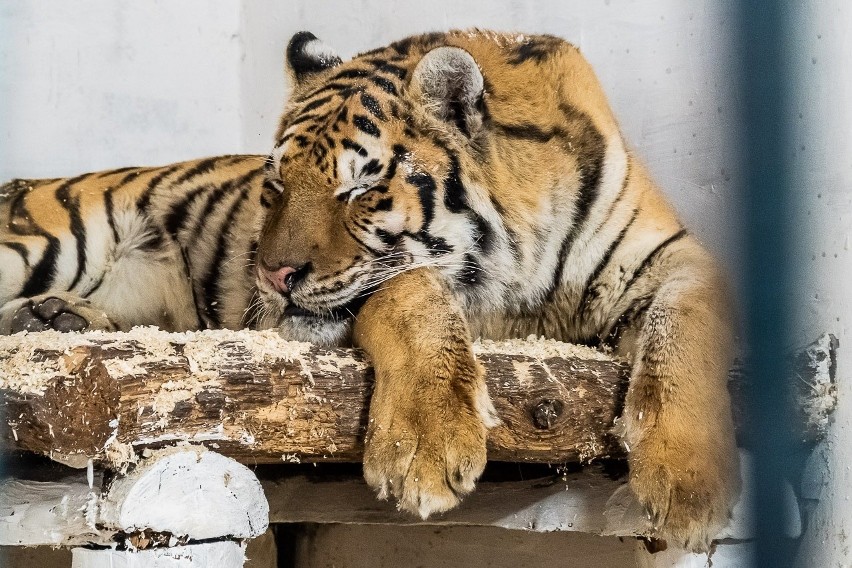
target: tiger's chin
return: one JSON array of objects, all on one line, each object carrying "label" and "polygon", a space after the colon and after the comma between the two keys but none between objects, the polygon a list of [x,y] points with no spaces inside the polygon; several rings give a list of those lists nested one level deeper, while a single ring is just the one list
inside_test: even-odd
[{"label": "tiger's chin", "polygon": [[277,295],[269,294],[261,294],[262,306],[258,317],[253,328],[260,330],[276,330],[284,339],[292,341],[309,342],[324,347],[346,346],[350,343],[352,324],[352,317],[323,317],[317,314],[298,308]]},{"label": "tiger's chin", "polygon": [[342,319],[334,319],[311,316],[294,316],[284,315],[276,327],[278,333],[287,340],[309,342],[324,347],[332,347],[348,345],[351,340],[352,318]]}]

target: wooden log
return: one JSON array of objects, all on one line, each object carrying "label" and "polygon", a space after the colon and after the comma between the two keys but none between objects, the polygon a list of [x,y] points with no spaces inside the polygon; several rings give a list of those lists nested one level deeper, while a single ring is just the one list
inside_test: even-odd
[{"label": "wooden log", "polygon": [[[0,423],[0,436],[9,447],[36,451],[78,468],[93,460],[119,468],[134,460],[140,451],[179,442],[199,443],[244,463],[360,461],[373,373],[362,352],[352,349],[323,349],[309,344],[284,341],[273,332],[222,331],[170,334],[150,329],[137,329],[127,333],[62,334],[46,332],[0,338],[0,400],[6,416]],[[624,455],[610,429],[621,410],[628,379],[628,366],[596,350],[547,340],[476,343],[477,356],[486,369],[488,387],[503,424],[489,431],[489,460],[558,463]],[[828,338],[816,347],[812,366],[829,369],[834,344]],[[824,415],[830,403],[818,404]],[[833,376],[823,382],[833,386]]]},{"label": "wooden log", "polygon": [[[360,460],[373,372],[360,350],[319,348],[310,344],[286,342],[272,332],[214,332],[171,334],[142,328],[126,334],[61,334],[49,332],[0,338],[0,386],[6,413],[2,437],[19,448],[42,453],[70,465],[83,466],[91,459],[122,465],[140,450],[180,441],[200,443],[244,463]],[[545,340],[477,344],[478,355],[487,371],[488,386],[503,423],[492,431],[489,438],[490,457],[496,460],[558,462],[622,454],[609,430],[620,408],[627,376],[627,366],[595,350]]]}]

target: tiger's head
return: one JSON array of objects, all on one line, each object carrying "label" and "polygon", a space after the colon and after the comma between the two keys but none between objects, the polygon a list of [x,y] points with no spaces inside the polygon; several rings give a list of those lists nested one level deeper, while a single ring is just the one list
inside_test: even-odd
[{"label": "tiger's head", "polygon": [[442,34],[423,36],[358,56],[345,62],[309,32],[300,32],[289,41],[286,58],[293,89],[276,136],[277,142],[267,162],[266,180],[262,201],[267,213],[258,246],[257,284],[267,312],[276,315],[283,332],[292,338],[326,344],[339,342],[347,335],[352,318],[368,295],[399,272],[421,266],[436,266],[452,282],[468,285],[482,279],[481,257],[492,238],[492,223],[477,212],[476,196],[463,187],[462,170],[469,179],[485,132],[484,78],[476,61],[466,50],[441,44]]}]

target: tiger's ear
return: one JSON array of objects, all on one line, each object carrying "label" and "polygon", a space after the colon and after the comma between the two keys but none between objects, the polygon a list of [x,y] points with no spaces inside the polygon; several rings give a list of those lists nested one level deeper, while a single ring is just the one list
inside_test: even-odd
[{"label": "tiger's ear", "polygon": [[314,74],[340,65],[342,61],[335,51],[323,43],[312,32],[302,31],[295,34],[289,42],[286,51],[286,65],[288,73],[297,84]]},{"label": "tiger's ear", "polygon": [[484,79],[478,65],[471,54],[461,48],[453,47],[438,47],[428,52],[415,67],[409,87],[411,94],[421,102],[429,111],[442,120],[456,125],[463,134],[471,138],[482,126],[484,109],[483,103]]}]

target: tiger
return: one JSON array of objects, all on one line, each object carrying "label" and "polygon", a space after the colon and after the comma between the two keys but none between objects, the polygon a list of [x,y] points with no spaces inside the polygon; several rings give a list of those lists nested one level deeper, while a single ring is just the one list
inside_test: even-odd
[{"label": "tiger", "polygon": [[705,551],[728,521],[739,490],[739,468],[727,381],[734,324],[726,279],[715,259],[684,226],[643,164],[627,145],[594,71],[576,47],[561,38],[473,29],[415,35],[345,60],[310,32],[295,33],[285,51],[286,68],[291,87],[269,156],[229,156],[151,169],[116,170],[64,180],[17,181],[4,187],[1,213],[7,220],[2,246],[0,331],[118,329],[146,323],[174,330],[214,327],[276,328],[284,337],[327,345],[362,346],[376,369],[364,443],[363,476],[380,498],[395,498],[400,509],[425,517],[454,508],[474,487],[485,466],[487,430],[498,423],[472,340],[539,336],[605,348],[630,363],[631,375],[621,415],[613,428],[627,451],[628,485],[651,519],[652,534],[691,551]]}]

